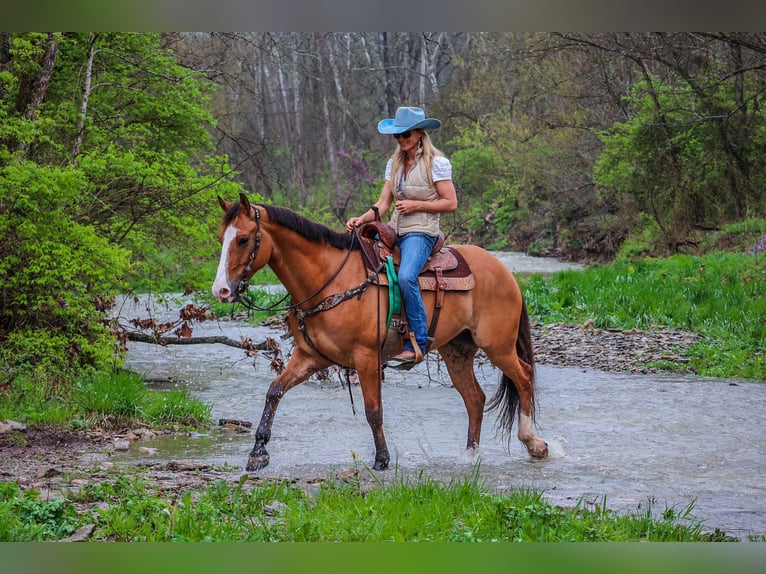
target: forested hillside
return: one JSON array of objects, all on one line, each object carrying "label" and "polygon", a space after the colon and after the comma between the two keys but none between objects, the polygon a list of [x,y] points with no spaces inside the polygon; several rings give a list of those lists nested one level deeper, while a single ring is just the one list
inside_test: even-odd
[{"label": "forested hillside", "polygon": [[228,155],[240,173],[239,181],[270,199],[339,222],[362,209],[376,195],[386,155],[392,151],[392,142],[375,131],[377,120],[392,116],[399,104],[421,105],[445,122],[435,141],[453,160],[461,207],[448,224],[453,240],[589,259],[610,259],[628,235],[640,228],[660,254],[694,249],[709,229],[766,213],[763,152],[766,34],[684,33],[514,34],[478,33],[219,33],[179,35],[166,39],[192,68],[202,70],[218,86],[211,111],[218,121],[215,136],[218,149]]}]

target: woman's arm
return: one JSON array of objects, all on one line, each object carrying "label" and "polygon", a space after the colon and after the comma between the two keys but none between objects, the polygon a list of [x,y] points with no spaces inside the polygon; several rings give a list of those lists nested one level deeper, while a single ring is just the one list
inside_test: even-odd
[{"label": "woman's arm", "polygon": [[445,213],[454,212],[457,208],[457,204],[456,191],[452,179],[448,180],[442,180],[435,182],[435,188],[439,198],[431,201],[415,200],[400,200],[396,201],[395,208],[400,215],[405,215],[417,212],[440,213]]},{"label": "woman's arm", "polygon": [[[392,185],[390,180],[386,180],[382,189],[378,200],[374,205],[378,210],[381,217],[389,210],[394,198]],[[354,227],[358,227],[365,223],[375,220],[375,211],[371,208],[360,216],[350,218],[346,223],[347,230],[351,231]]]}]

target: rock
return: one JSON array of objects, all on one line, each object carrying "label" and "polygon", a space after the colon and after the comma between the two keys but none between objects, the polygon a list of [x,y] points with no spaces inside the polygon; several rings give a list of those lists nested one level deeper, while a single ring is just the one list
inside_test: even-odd
[{"label": "rock", "polygon": [[354,469],[347,469],[349,470],[341,471],[337,472],[335,476],[339,480],[345,482],[350,482],[353,480],[358,478],[358,471]]},{"label": "rock", "polygon": [[273,516],[279,514],[288,508],[288,505],[280,501],[274,501],[264,506],[264,513],[268,516]]},{"label": "rock", "polygon": [[130,448],[130,444],[131,444],[129,440],[115,440],[113,444],[113,449],[116,451],[128,451]]},{"label": "rock", "polygon": [[88,524],[78,529],[75,533],[68,537],[58,540],[61,542],[85,542],[90,539],[93,534],[95,530],[96,526],[95,524]]},{"label": "rock", "polygon": [[159,449],[155,448],[142,446],[143,447],[139,447],[139,453],[147,455],[153,455],[157,453]]},{"label": "rock", "polygon": [[236,419],[221,418],[219,421],[219,426],[230,426],[230,425],[246,427],[247,428],[251,428],[253,424],[251,421],[248,421]]},{"label": "rock", "polygon": [[152,431],[148,429],[144,428],[138,428],[131,431],[131,436],[129,437],[133,440],[144,440],[142,441],[150,440],[156,437],[156,434]]},{"label": "rock", "polygon": [[538,323],[532,325],[533,344],[537,363],[542,364],[575,367],[613,372],[638,372],[645,373],[659,370],[647,364],[662,361],[686,365],[690,360],[684,355],[700,337],[695,333],[661,328],[650,331],[635,329],[628,330],[595,328],[592,321],[588,320],[583,325],[557,324],[542,325]]},{"label": "rock", "polygon": [[24,432],[28,428],[24,424],[11,420],[6,420],[4,421],[0,421],[0,435],[8,433],[15,431]]},{"label": "rock", "polygon": [[208,470],[212,468],[209,464],[200,461],[188,460],[173,460],[168,462],[165,466],[167,470],[175,472],[203,470]]},{"label": "rock", "polygon": [[52,467],[42,467],[36,471],[36,478],[50,478],[62,474],[62,471],[56,468]]},{"label": "rock", "polygon": [[4,423],[10,426],[12,430],[21,431],[26,431],[27,429],[26,425],[22,423],[7,419]]},{"label": "rock", "polygon": [[246,433],[250,432],[250,428],[242,425],[230,423],[225,423],[227,424],[221,425],[223,429],[237,432],[242,433]]}]

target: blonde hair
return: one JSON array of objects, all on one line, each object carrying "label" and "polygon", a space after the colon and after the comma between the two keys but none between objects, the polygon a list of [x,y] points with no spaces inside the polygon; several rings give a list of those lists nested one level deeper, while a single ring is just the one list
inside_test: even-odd
[{"label": "blonde hair", "polygon": [[[432,188],[434,184],[433,179],[432,168],[433,158],[439,156],[445,155],[433,145],[427,132],[419,129],[413,131],[420,134],[420,149],[418,153],[421,157],[425,164],[428,181]],[[399,173],[402,169],[406,159],[406,153],[397,147],[397,151],[392,155],[391,183],[396,187],[396,180]]]}]

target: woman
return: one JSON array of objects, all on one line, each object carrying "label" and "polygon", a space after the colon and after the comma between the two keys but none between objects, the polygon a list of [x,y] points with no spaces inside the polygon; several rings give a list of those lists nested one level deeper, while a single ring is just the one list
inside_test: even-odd
[{"label": "woman", "polygon": [[[410,341],[405,342],[403,351],[392,360],[409,363],[421,360],[428,347],[427,318],[418,282],[418,275],[428,259],[439,235],[440,213],[455,212],[457,205],[456,191],[453,184],[451,163],[432,143],[426,130],[440,128],[441,120],[425,117],[424,109],[416,107],[399,107],[394,117],[378,122],[378,133],[393,135],[399,146],[387,163],[385,174],[385,182],[379,198],[374,207],[383,215],[393,204],[394,208],[390,222],[397,234],[397,243],[402,251],[398,276],[402,299],[409,325],[419,348],[415,349]],[[375,210],[371,208],[361,216],[350,218],[345,225],[348,230],[375,219]]]}]

